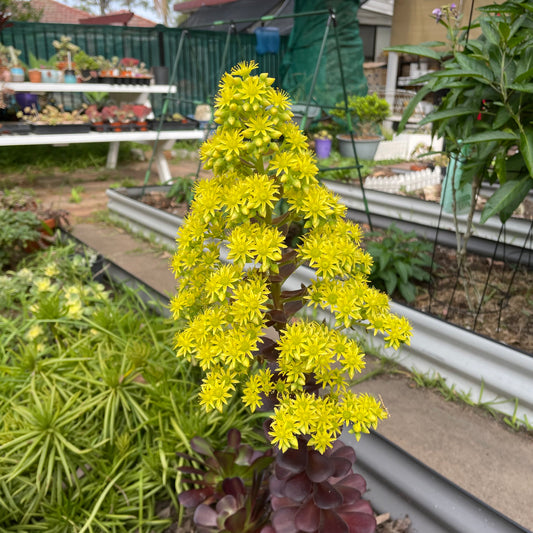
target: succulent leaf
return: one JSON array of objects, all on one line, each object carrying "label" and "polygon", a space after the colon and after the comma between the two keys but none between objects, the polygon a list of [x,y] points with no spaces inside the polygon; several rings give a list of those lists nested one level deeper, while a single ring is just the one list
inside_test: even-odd
[{"label": "succulent leaf", "polygon": [[179,500],[180,504],[187,508],[195,507],[199,505],[203,502],[208,498],[214,494],[212,487],[206,487],[199,489],[192,489],[184,492],[179,495]]},{"label": "succulent leaf", "polygon": [[342,518],[347,525],[349,529],[349,533],[374,533],[376,526],[376,521],[373,514],[363,513],[343,513]]},{"label": "succulent leaf", "polygon": [[343,501],[342,494],[334,488],[331,484],[326,482],[316,484],[313,497],[315,503],[319,508],[324,509],[333,509],[338,506],[342,505]]},{"label": "succulent leaf", "polygon": [[300,530],[306,533],[311,533],[317,531],[320,523],[320,509],[316,506],[312,500],[309,500],[295,513],[295,526]]},{"label": "succulent leaf", "polygon": [[193,437],[190,443],[193,450],[201,455],[212,456],[213,452],[212,448],[208,442],[204,438],[200,437]]},{"label": "succulent leaf", "polygon": [[318,483],[324,482],[335,473],[335,466],[328,456],[318,453],[320,452],[312,451],[308,457],[308,464],[305,471],[311,481]]},{"label": "succulent leaf", "polygon": [[298,533],[294,518],[295,516],[296,507],[284,507],[275,513],[272,519],[272,524],[276,532],[277,533]]},{"label": "succulent leaf", "polygon": [[302,502],[308,498],[313,492],[313,484],[306,474],[303,472],[296,475],[287,480],[284,487],[284,492],[285,496],[297,502]]},{"label": "succulent leaf", "polygon": [[318,528],[319,533],[352,533],[346,523],[336,512],[326,510],[322,512],[322,520],[319,529]]},{"label": "succulent leaf", "polygon": [[204,504],[199,504],[195,511],[193,518],[195,523],[201,526],[206,527],[215,527],[217,524],[218,513],[209,506]]}]

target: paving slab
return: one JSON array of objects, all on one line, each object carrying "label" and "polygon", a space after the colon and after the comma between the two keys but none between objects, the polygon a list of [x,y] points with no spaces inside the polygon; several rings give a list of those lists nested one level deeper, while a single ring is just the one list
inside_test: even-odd
[{"label": "paving slab", "polygon": [[[378,376],[359,385],[358,390],[381,396],[390,413],[390,418],[380,424],[379,432],[418,459],[467,491],[526,528],[533,529],[533,437],[523,432],[515,432],[483,410],[462,403],[446,401],[442,395],[427,388],[417,388],[412,380],[405,374]],[[175,281],[169,269],[170,254],[152,246],[147,242],[134,237],[123,230],[106,225],[81,222],[72,227],[73,235],[161,293],[171,297],[175,289]]]}]

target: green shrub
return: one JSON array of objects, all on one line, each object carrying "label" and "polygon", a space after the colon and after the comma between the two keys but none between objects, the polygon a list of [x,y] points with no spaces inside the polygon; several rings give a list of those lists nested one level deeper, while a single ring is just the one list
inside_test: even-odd
[{"label": "green shrub", "polygon": [[174,179],[172,184],[166,196],[172,199],[177,203],[185,203],[189,206],[194,197],[194,179],[190,177],[179,177]]},{"label": "green shrub", "polygon": [[430,275],[426,269],[431,265],[432,257],[432,244],[426,241],[420,240],[414,231],[405,233],[393,224],[385,230],[373,232],[368,235],[369,239],[366,243],[367,251],[372,255],[374,262],[370,279],[376,287],[387,292],[391,297],[396,291],[408,302],[414,301],[416,294],[416,281],[429,281]]},{"label": "green shrub", "polygon": [[177,507],[176,494],[181,490],[179,468],[182,461],[175,452],[190,452],[189,440],[200,433],[216,446],[221,446],[230,427],[238,427],[249,440],[255,441],[252,431],[261,415],[250,417],[240,402],[233,402],[229,412],[208,414],[198,408],[199,370],[184,360],[177,359],[167,341],[177,327],[167,319],[153,314],[132,291],[109,290],[92,279],[91,268],[96,269],[93,258],[75,254],[73,247],[55,247],[48,252],[40,254],[24,268],[0,277],[0,473],[0,530],[61,532],[84,531],[114,532],[163,531],[173,520],[172,510]]},{"label": "green shrub", "polygon": [[7,209],[0,209],[0,270],[9,267],[14,267],[18,260],[25,254],[24,247],[30,242],[38,240],[40,236],[38,229],[40,227],[40,223],[37,217],[33,212],[23,211],[14,211]]}]

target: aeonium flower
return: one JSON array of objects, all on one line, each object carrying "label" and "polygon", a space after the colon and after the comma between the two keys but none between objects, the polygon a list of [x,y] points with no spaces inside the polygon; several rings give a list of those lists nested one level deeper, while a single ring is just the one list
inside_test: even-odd
[{"label": "aeonium flower", "polygon": [[[372,259],[360,246],[361,230],[345,218],[346,209],[335,195],[317,181],[318,168],[306,136],[292,120],[288,94],[273,87],[274,80],[266,74],[254,75],[255,62],[240,64],[222,77],[215,103],[216,132],[199,150],[205,167],[213,169],[213,178],[198,181],[192,207],[177,235],[178,248],[171,262],[178,288],[170,307],[174,317],[185,321],[185,327],[175,337],[176,354],[194,361],[205,373],[199,397],[204,408],[220,410],[237,394],[250,410],[271,408],[272,421],[269,434],[273,443],[283,450],[298,446],[298,439],[303,436],[321,454],[335,442],[345,424],[358,436],[388,416],[380,400],[352,391],[349,380],[364,368],[364,352],[356,341],[345,334],[345,328],[362,328],[384,337],[386,344],[395,347],[409,342],[410,329],[406,321],[390,313],[388,297],[369,285]],[[295,290],[286,290],[285,283],[298,267],[306,264],[314,269],[316,280]],[[332,326],[305,317],[295,318],[297,311],[329,311],[335,319]],[[294,226],[306,228],[295,245],[285,237]]]}]

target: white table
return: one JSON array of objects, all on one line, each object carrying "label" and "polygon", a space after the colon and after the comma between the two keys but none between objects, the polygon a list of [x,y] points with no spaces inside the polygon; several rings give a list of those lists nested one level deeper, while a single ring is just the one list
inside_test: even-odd
[{"label": "white table", "polygon": [[[74,134],[56,134],[0,135],[0,146],[15,146],[46,145],[58,146],[79,143],[91,143],[106,142],[110,143],[107,160],[106,168],[116,168],[119,146],[120,142],[128,141],[149,144],[153,147],[158,140],[154,155],[154,159],[161,182],[166,182],[172,178],[164,153],[165,150],[170,150],[176,140],[204,140],[206,131],[198,129],[192,130],[176,130],[159,132],[154,131],[120,132],[97,132]],[[114,94],[122,101],[134,101],[140,104],[145,104],[151,94],[159,94],[176,93],[176,87],[165,85],[128,85],[77,83],[45,83],[11,82],[4,84],[6,88],[19,92],[43,93],[58,92],[70,93],[75,92],[105,92]]]}]

